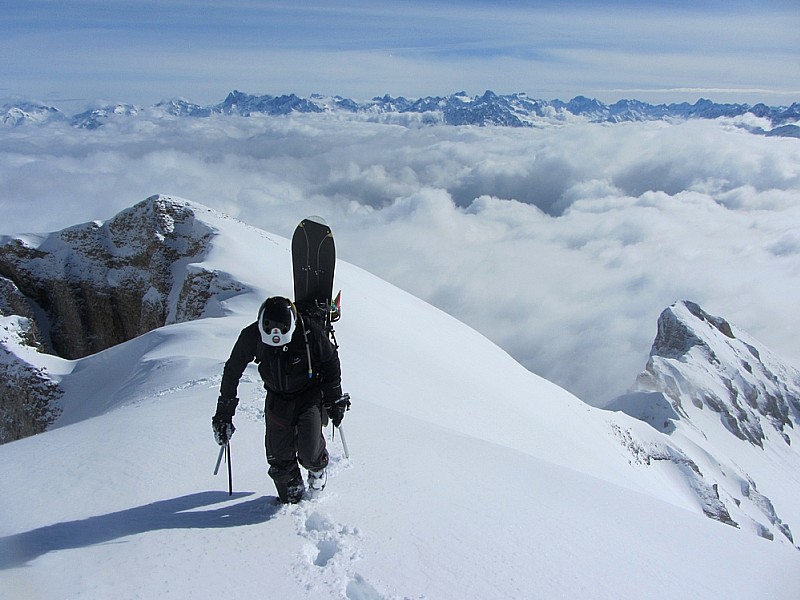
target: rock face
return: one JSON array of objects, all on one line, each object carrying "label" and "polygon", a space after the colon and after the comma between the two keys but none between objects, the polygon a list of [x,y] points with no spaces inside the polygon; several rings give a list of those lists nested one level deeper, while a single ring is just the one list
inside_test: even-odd
[{"label": "rock face", "polygon": [[796,484],[775,473],[774,463],[786,465],[787,473],[800,471],[800,452],[797,427],[800,422],[800,372],[782,361],[766,348],[722,318],[711,315],[693,302],[683,301],[664,309],[658,321],[658,331],[645,369],[638,377],[630,393],[616,399],[607,408],[624,412],[647,423],[664,435],[656,443],[639,440],[630,430],[615,430],[620,442],[632,453],[635,463],[648,466],[670,463],[681,475],[707,516],[736,527],[748,527],[764,538],[773,539],[778,533],[793,543],[792,533],[784,515],[787,511],[796,518]]},{"label": "rock face", "polygon": [[[45,369],[24,360],[25,348],[38,348],[39,344],[34,322],[30,319],[13,315],[5,316],[7,307],[1,306],[3,313],[0,317],[0,397],[3,401],[0,405],[0,442],[11,441],[41,432],[59,415],[60,411],[57,402],[62,393],[57,384],[48,374]],[[0,281],[0,287],[5,287],[6,282]]]},{"label": "rock face", "polygon": [[105,349],[169,323],[197,318],[203,310],[203,287],[209,287],[215,274],[206,273],[207,284],[196,285],[204,276],[195,272],[189,280],[184,273],[176,273],[181,264],[202,256],[212,232],[195,218],[191,207],[157,195],[119,214],[103,225],[96,222],[72,227],[51,235],[35,246],[19,238],[7,240],[0,246],[0,274],[20,292],[11,296],[19,306],[21,295],[28,306],[14,314],[43,314],[37,323],[49,342],[49,349],[63,358],[76,359]]},{"label": "rock face", "polygon": [[[76,226],[39,238],[12,237],[0,239],[0,311],[4,317],[20,317],[13,325],[16,338],[25,340],[27,346],[68,359],[76,359],[98,352],[164,325],[202,317],[210,299],[221,291],[236,291],[244,288],[217,272],[201,268],[198,264],[207,250],[214,231],[194,214],[204,207],[162,196],[153,196],[103,223],[95,222]],[[4,381],[0,422],[13,423],[0,431],[0,441],[8,441],[43,430],[52,419],[53,412],[42,407],[52,405],[53,388],[41,382],[48,378],[42,369],[22,367],[23,359],[15,361],[7,357]],[[27,383],[17,385],[24,371]],[[47,388],[46,394],[35,392],[43,386]]]},{"label": "rock face", "polygon": [[679,415],[688,417],[685,407],[687,401],[700,410],[708,408],[719,414],[722,424],[738,438],[763,448],[766,427],[778,431],[787,444],[791,441],[785,430],[800,423],[800,373],[775,357],[766,348],[757,348],[757,343],[742,333],[735,335],[732,326],[722,318],[709,315],[695,303],[684,301],[665,310],[658,320],[658,332],[645,371],[638,376],[636,390],[663,392]]}]

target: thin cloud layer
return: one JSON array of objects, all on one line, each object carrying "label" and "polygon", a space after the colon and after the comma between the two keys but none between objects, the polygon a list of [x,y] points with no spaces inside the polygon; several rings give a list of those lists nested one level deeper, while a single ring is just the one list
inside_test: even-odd
[{"label": "thin cloud layer", "polygon": [[[120,119],[97,131],[76,130],[63,125],[6,129],[0,136],[0,205],[3,233],[55,230],[79,222],[108,217],[154,193],[172,194],[209,205],[276,234],[289,236],[299,217],[324,214],[336,232],[341,257],[397,284],[460,318],[506,349],[527,367],[594,404],[625,391],[645,364],[660,311],[676,300],[690,299],[737,324],[798,366],[800,351],[792,325],[800,298],[800,155],[795,139],[755,136],[729,122],[578,124],[541,129],[413,127],[343,121],[312,115],[286,118],[230,118],[161,120]],[[397,315],[387,315],[386,327],[414,327]],[[436,332],[420,332],[420,344],[436,344]]]}]

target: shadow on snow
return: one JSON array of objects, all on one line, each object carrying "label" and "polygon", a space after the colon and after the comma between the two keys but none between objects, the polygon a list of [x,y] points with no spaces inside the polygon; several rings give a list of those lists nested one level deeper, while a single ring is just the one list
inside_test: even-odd
[{"label": "shadow on snow", "polygon": [[128,536],[157,530],[225,528],[258,524],[270,520],[281,508],[274,498],[264,496],[218,508],[197,510],[202,507],[251,496],[254,492],[239,492],[229,496],[226,492],[208,491],[156,502],[116,512],[73,521],[63,522],[0,538],[0,569],[7,569],[21,566],[51,551],[86,547]]}]

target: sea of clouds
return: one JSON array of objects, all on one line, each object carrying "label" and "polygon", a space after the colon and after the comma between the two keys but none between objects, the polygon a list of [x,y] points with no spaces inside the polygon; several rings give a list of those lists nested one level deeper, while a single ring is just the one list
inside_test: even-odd
[{"label": "sea of clouds", "polygon": [[[92,220],[105,219],[155,193],[170,194],[205,204],[287,238],[301,217],[322,214],[335,230],[340,258],[360,266],[425,299],[479,330],[533,371],[569,389],[590,404],[601,404],[626,390],[646,363],[660,312],[676,300],[689,299],[735,323],[796,366],[800,366],[796,319],[800,298],[800,140],[768,137],[752,134],[741,125],[770,127],[755,120],[546,125],[527,129],[432,126],[355,121],[322,115],[302,115],[287,117],[218,117],[202,119],[119,118],[94,131],[74,129],[63,123],[0,129],[0,233],[45,232]],[[398,315],[386,314],[386,327],[415,327]],[[419,344],[437,344],[437,331],[419,331]]]}]

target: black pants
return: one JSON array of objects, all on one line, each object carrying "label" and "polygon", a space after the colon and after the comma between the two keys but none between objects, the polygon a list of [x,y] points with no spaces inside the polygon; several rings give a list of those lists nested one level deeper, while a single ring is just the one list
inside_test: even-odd
[{"label": "black pants", "polygon": [[324,437],[322,433],[322,416],[319,391],[315,391],[296,398],[289,398],[269,393],[267,397],[265,410],[266,424],[265,447],[270,476],[275,484],[281,502],[297,502],[302,495],[305,487],[299,465],[313,471],[319,471],[328,465],[328,454]]}]

